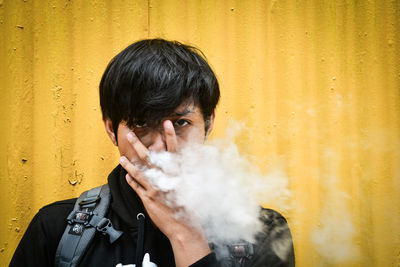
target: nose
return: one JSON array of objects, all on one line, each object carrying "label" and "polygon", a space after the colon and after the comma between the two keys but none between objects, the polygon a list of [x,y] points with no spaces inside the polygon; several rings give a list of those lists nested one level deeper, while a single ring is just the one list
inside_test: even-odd
[{"label": "nose", "polygon": [[156,130],[151,133],[151,139],[150,144],[147,148],[151,151],[165,151],[166,149],[165,138],[163,133],[159,131]]}]

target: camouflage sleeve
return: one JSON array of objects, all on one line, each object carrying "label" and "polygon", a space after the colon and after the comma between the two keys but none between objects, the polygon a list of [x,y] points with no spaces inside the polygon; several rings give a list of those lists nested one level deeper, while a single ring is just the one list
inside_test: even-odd
[{"label": "camouflage sleeve", "polygon": [[282,215],[275,211],[270,209],[262,209],[260,216],[264,226],[263,231],[257,236],[254,248],[254,257],[245,265],[250,267],[273,266],[275,267],[280,266],[295,266],[293,243],[290,231],[286,220]]}]

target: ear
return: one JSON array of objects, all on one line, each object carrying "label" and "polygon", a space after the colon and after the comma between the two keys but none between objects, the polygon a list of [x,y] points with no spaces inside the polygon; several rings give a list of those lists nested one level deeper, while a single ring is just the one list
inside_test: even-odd
[{"label": "ear", "polygon": [[206,133],[205,137],[206,137],[207,139],[210,134],[213,128],[215,117],[215,113],[214,111],[210,117],[209,122],[209,126]]},{"label": "ear", "polygon": [[112,122],[109,118],[107,118],[103,120],[104,122],[105,127],[106,131],[112,142],[116,147],[117,145],[116,139]]}]

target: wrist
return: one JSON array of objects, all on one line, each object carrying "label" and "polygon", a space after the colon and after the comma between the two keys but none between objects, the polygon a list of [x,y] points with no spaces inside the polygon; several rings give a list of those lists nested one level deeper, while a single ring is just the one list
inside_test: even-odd
[{"label": "wrist", "polygon": [[177,266],[188,266],[196,262],[211,253],[209,246],[202,232],[195,229],[198,231],[180,232],[176,233],[169,238],[172,248],[174,252],[175,261]]}]

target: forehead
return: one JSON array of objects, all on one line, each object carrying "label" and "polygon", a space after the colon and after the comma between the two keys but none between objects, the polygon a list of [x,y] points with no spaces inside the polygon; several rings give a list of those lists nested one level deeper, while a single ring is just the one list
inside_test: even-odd
[{"label": "forehead", "polygon": [[178,116],[191,115],[196,113],[200,113],[200,111],[199,107],[192,102],[190,103],[183,103],[174,110],[169,116]]}]

